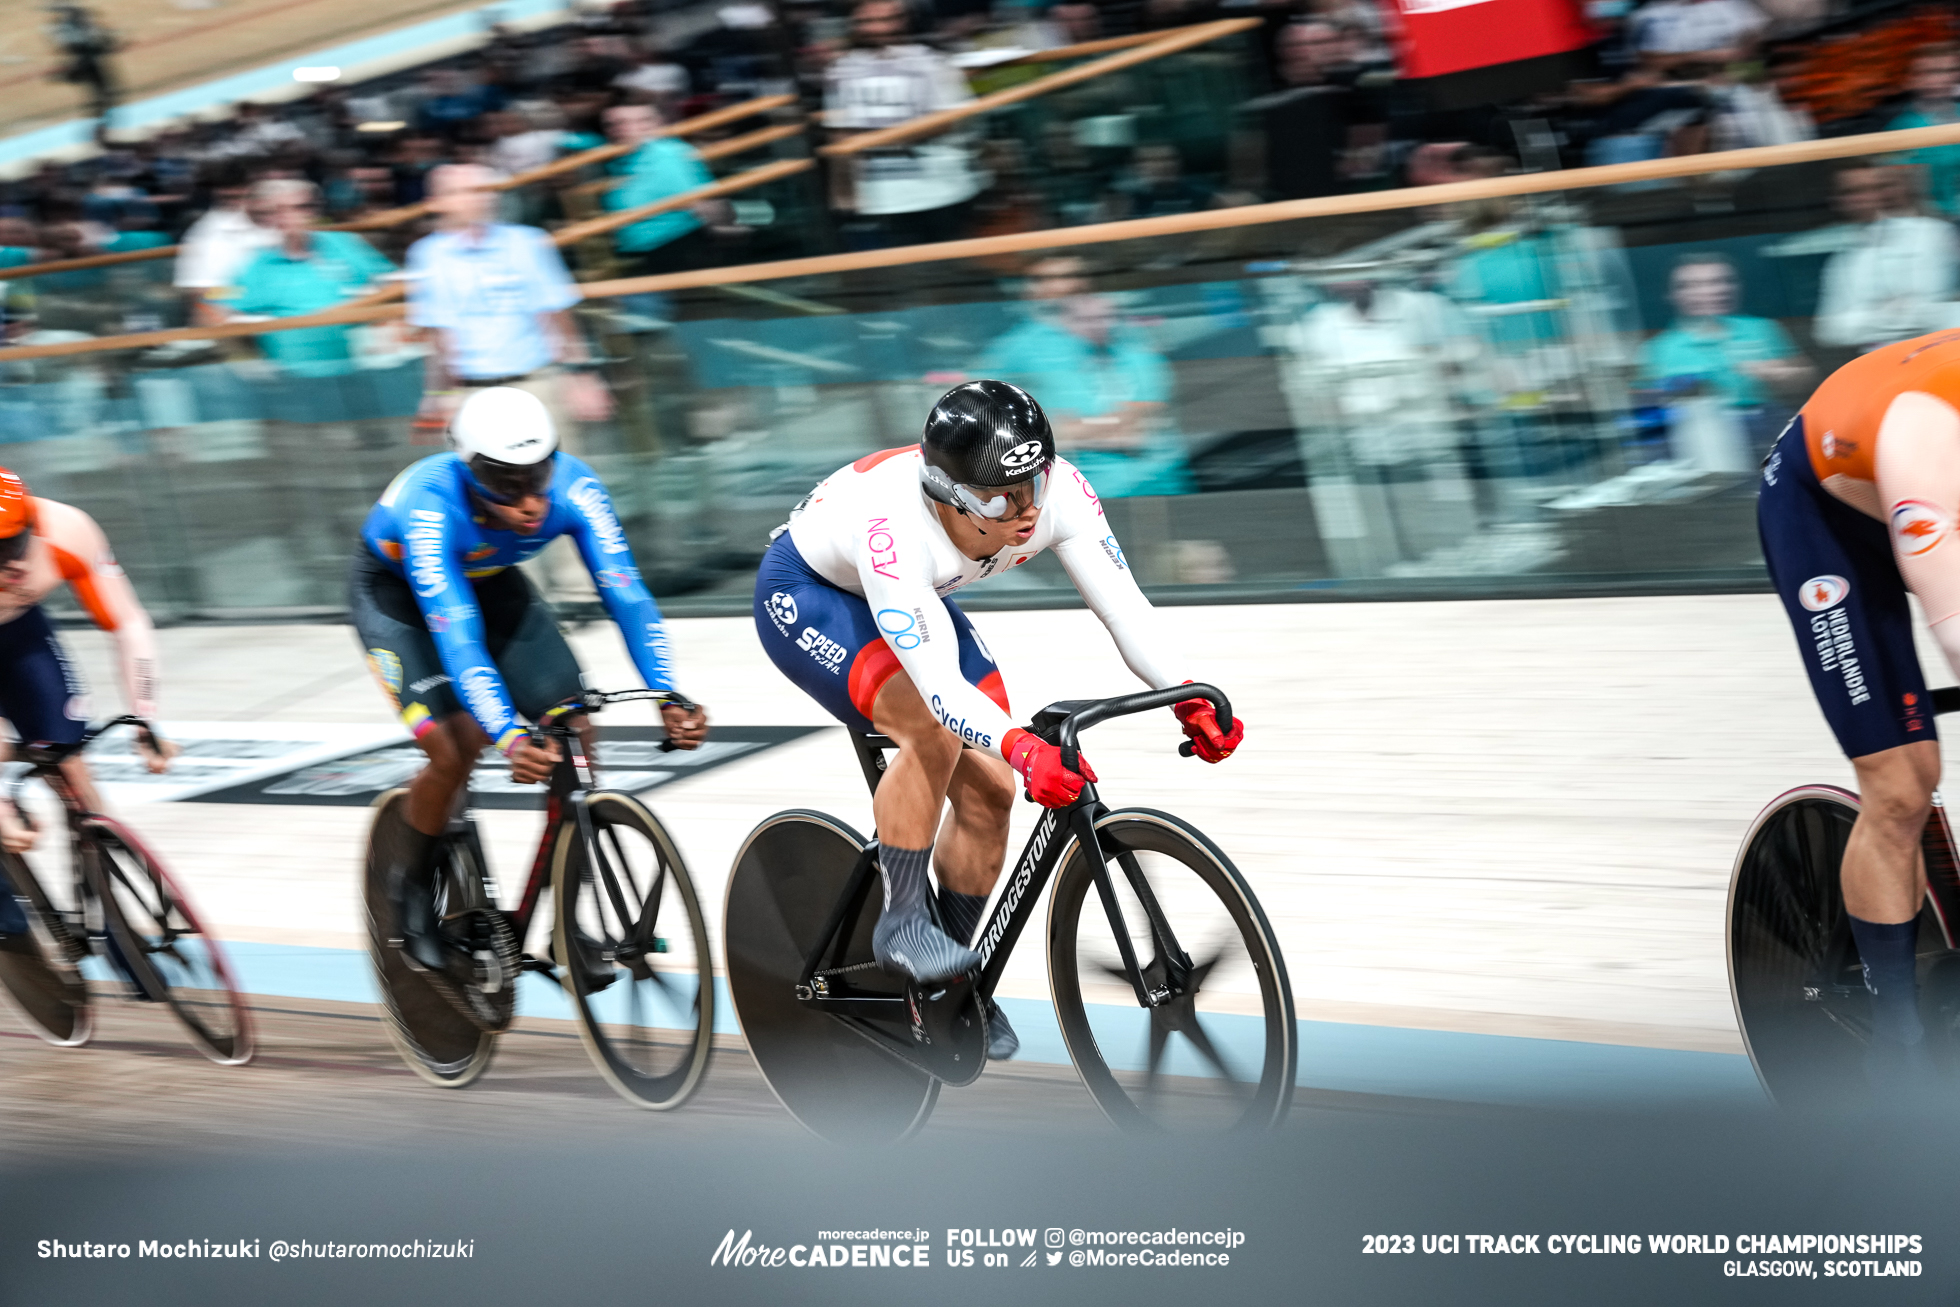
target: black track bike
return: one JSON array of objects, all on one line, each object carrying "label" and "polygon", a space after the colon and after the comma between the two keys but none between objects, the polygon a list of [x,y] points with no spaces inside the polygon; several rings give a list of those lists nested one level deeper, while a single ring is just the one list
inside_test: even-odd
[{"label": "black track bike", "polygon": [[[713,1050],[714,980],[705,917],[677,845],[650,810],[629,794],[597,789],[573,719],[612,704],[646,699],[689,709],[695,705],[676,693],[640,690],[611,693],[588,691],[545,712],[537,733],[558,743],[562,754],[547,783],[546,822],[525,888],[516,910],[501,910],[472,812],[460,811],[442,837],[436,887],[438,920],[448,943],[475,959],[469,984],[422,971],[405,958],[380,840],[384,823],[403,821],[407,789],[392,790],[375,800],[364,882],[372,958],[392,1038],[407,1064],[427,1081],[452,1089],[469,1085],[488,1069],[498,1037],[515,1017],[518,976],[529,970],[559,980],[588,1051],[601,1074],[629,1103],[658,1111],[678,1107],[697,1088]],[[548,887],[555,903],[548,958],[535,957],[520,950]]]},{"label": "black track bike", "polygon": [[59,768],[110,729],[129,724],[161,744],[149,722],[127,715],[91,728],[73,746],[22,745],[18,757],[29,765],[7,796],[24,820],[28,816],[19,792],[29,779],[44,779],[64,805],[75,886],[67,908],[58,908],[23,857],[0,851],[0,893],[11,893],[30,926],[28,936],[0,940],[0,985],[37,1035],[58,1046],[84,1045],[93,1033],[92,994],[82,969],[92,956],[103,960],[110,974],[123,978],[132,996],[168,1006],[206,1057],[226,1066],[249,1062],[254,1048],[251,1015],[221,945],[202,922],[179,883],[132,831],[112,818],[88,811]]},{"label": "black track bike", "polygon": [[[1051,995],[1067,1052],[1108,1119],[1125,1129],[1266,1129],[1285,1118],[1296,1080],[1297,1034],[1291,992],[1279,946],[1252,889],[1215,844],[1179,817],[1147,809],[1108,810],[1090,783],[1072,805],[1043,811],[972,945],[983,958],[977,975],[924,987],[878,967],[870,943],[882,904],[876,845],[833,816],[798,809],[772,815],[750,834],[737,855],[729,884],[724,931],[729,986],[742,1030],[764,1077],[785,1108],[814,1133],[838,1141],[899,1140],[924,1125],[943,1085],[969,1085],[987,1062],[985,1005],[1052,875],[1047,944]],[[1103,700],[1058,702],[1038,713],[1030,727],[1077,769],[1077,735],[1098,723],[1200,697],[1211,700],[1222,723],[1233,720],[1223,693],[1194,684]],[[852,733],[867,785],[875,792],[892,740]]]},{"label": "black track bike", "polygon": [[[1834,785],[1806,785],[1777,796],[1754,821],[1743,842],[1733,873],[1727,909],[1727,949],[1733,1001],[1749,1056],[1767,1095],[1780,1105],[1843,1105],[1869,1094],[1862,1061],[1871,1033],[1870,1003],[1842,895],[1840,864],[1861,804],[1857,793]],[[1960,1073],[1960,857],[1938,793],[1920,844],[1929,883],[1918,921],[1917,958],[1921,1013],[1934,1063],[1949,1077]],[[1930,692],[1935,714],[1960,711],[1960,686]]]}]

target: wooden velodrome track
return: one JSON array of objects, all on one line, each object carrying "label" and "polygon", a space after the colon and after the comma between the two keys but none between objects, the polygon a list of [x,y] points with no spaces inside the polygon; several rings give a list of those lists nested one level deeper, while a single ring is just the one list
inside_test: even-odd
[{"label": "wooden velodrome track", "polygon": [[[1246,749],[1216,770],[1175,756],[1169,719],[1113,722],[1085,742],[1111,803],[1173,809],[1213,835],[1250,878],[1281,936],[1302,1021],[1331,1038],[1302,1042],[1302,1106],[1430,1099],[1530,1100],[1545,1050],[1719,1063],[1731,1102],[1751,1092],[1726,989],[1722,909],[1736,840],[1762,803],[1799,781],[1849,779],[1809,696],[1784,618],[1770,595],[1656,598],[1250,606],[1172,610],[1195,671],[1227,689],[1250,727]],[[514,1036],[483,1083],[459,1095],[431,1089],[401,1070],[367,1008],[268,997],[264,1064],[235,1071],[206,1066],[158,1013],[112,1005],[100,1049],[65,1051],[0,1036],[0,1113],[22,1124],[8,1147],[120,1137],[157,1116],[181,1115],[193,1136],[335,1130],[342,1116],[464,1128],[538,1113],[576,1129],[638,1119],[614,1100],[564,1030]],[[123,812],[178,868],[227,939],[285,947],[358,947],[354,868],[366,813],[356,808],[185,803],[127,805]],[[387,724],[387,711],[344,627],[186,627],[163,631],[166,719]],[[734,847],[762,815],[787,807],[817,807],[870,826],[857,770],[837,731],[825,731],[651,794],[690,862],[715,927]],[[1018,712],[1054,699],[1123,692],[1133,682],[1086,611],[982,613]],[[817,724],[822,716],[768,665],[745,618],[676,621],[682,684],[724,724]],[[1102,1127],[1067,1067],[1024,1063],[991,1069],[975,1089],[943,1094],[938,1128],[978,1126],[1020,1113]],[[732,1036],[700,1098],[670,1122],[758,1118],[789,1126]],[[1448,1061],[1467,1037],[1519,1090],[1482,1089],[1440,1062],[1431,1075],[1370,1060]],[[501,874],[516,876],[536,814],[492,811],[485,818]],[[629,681],[617,635],[600,626],[575,641],[601,685]],[[1019,949],[1001,993],[1031,1001],[1047,997],[1039,947]],[[103,693],[113,682],[100,637],[69,634]]]}]

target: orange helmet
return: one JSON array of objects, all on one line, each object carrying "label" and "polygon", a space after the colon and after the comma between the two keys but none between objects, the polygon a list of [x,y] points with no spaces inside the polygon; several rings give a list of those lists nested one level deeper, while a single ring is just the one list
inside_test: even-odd
[{"label": "orange helmet", "polygon": [[34,501],[21,477],[0,466],[0,565],[10,562],[24,554],[34,526]]}]

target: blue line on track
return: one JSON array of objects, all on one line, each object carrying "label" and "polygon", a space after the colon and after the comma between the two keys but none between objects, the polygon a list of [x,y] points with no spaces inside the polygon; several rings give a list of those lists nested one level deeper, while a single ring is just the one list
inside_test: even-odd
[{"label": "blue line on track", "polygon": [[[1747,1106],[1765,1101],[1746,1057],[1740,1055],[1302,1020],[1299,1024],[1299,1086],[1351,1093],[1523,1106],[1578,1107]],[[345,1002],[378,1002],[367,955],[362,951],[234,942],[226,947],[245,989],[254,995]],[[1067,1065],[1070,1061],[1050,1002],[1005,997],[999,1000],[1021,1039],[1020,1061]],[[1098,1004],[1090,1013],[1099,1048],[1118,1070],[1142,1065],[1148,1020],[1140,1010]],[[1258,1055],[1261,1019],[1243,1015],[1210,1015],[1206,1021],[1227,1060]],[[520,1014],[569,1020],[573,1013],[561,989],[541,976],[525,975],[519,1001]],[[1182,1074],[1210,1074],[1183,1040],[1174,1040],[1170,1072]],[[717,1031],[738,1031],[725,982],[717,980]]]}]

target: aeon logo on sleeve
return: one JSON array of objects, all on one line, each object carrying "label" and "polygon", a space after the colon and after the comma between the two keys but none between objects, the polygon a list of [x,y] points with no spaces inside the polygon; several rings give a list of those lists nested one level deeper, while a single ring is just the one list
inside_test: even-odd
[{"label": "aeon logo on sleeve", "polygon": [[1833,575],[1826,575],[1813,578],[1803,583],[1798,592],[1799,601],[1806,610],[1813,612],[1824,612],[1841,604],[1848,595],[1849,583],[1844,577]]},{"label": "aeon logo on sleeve", "polygon": [[1014,447],[1001,456],[1001,463],[1004,468],[1013,469],[1024,467],[1034,462],[1040,457],[1042,450],[1042,442],[1035,440],[1028,440]]},{"label": "aeon logo on sleeve", "polygon": [[1907,556],[1921,555],[1936,547],[1949,533],[1952,523],[1947,513],[1936,505],[1920,500],[1901,500],[1892,507],[1890,521],[1893,544],[1898,553]]},{"label": "aeon logo on sleeve", "polygon": [[866,547],[870,555],[874,572],[889,579],[899,579],[896,568],[897,554],[895,539],[889,528],[889,518],[880,517],[869,520],[867,524]]},{"label": "aeon logo on sleeve", "polygon": [[783,634],[789,634],[789,628],[798,622],[798,609],[793,597],[783,592],[775,592],[771,596],[766,605],[771,620]]}]

